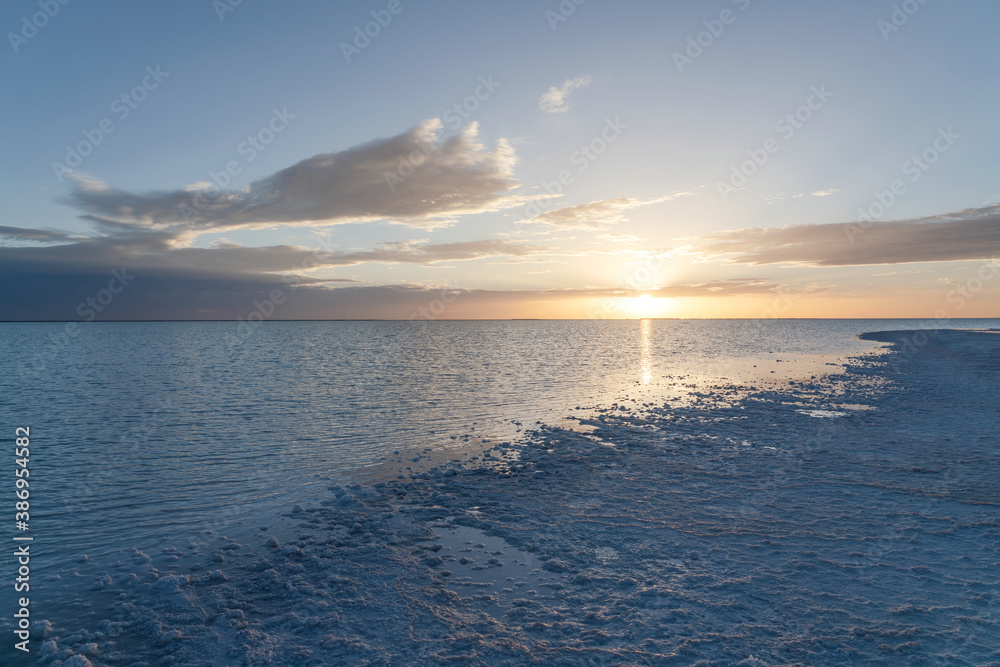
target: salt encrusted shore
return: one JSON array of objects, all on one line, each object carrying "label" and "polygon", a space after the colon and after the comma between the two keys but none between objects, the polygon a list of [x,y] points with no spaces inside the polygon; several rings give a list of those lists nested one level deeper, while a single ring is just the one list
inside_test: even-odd
[{"label": "salt encrusted shore", "polygon": [[785,392],[723,385],[684,404],[656,405],[621,401],[580,418],[589,433],[540,427],[521,440],[495,447],[478,462],[445,464],[409,477],[331,485],[329,497],[317,506],[292,508],[278,525],[240,541],[208,535],[163,545],[161,553],[132,552],[92,581],[93,616],[69,628],[37,623],[34,659],[43,664],[84,665],[627,665],[996,664],[1000,659],[1000,493],[997,425],[1000,405],[1000,335],[941,331],[915,339],[913,331],[866,334],[891,346],[886,354],[853,361],[844,373],[790,384]]}]

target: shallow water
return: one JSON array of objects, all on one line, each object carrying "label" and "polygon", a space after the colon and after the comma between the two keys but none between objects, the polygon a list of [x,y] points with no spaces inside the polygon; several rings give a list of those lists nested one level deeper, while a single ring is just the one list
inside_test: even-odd
[{"label": "shallow water", "polygon": [[[399,450],[408,456],[473,456],[483,445],[511,439],[538,422],[557,424],[588,415],[599,405],[689,400],[691,392],[706,391],[720,382],[763,388],[791,379],[808,379],[837,368],[834,359],[875,350],[880,344],[856,338],[863,331],[914,328],[920,322],[859,320],[719,321],[601,321],[367,322],[266,322],[244,342],[232,343],[233,323],[97,323],[80,327],[78,335],[65,338],[66,324],[0,324],[0,398],[7,427],[31,426],[31,531],[36,539],[35,572],[63,572],[85,554],[92,560],[128,547],[149,548],[166,537],[190,536],[205,528],[234,531],[234,524],[268,515],[274,508],[308,500],[323,492],[330,480],[382,462]],[[955,320],[951,328],[1000,327],[1000,320]],[[51,580],[44,598],[49,605],[58,604],[63,583]]]}]

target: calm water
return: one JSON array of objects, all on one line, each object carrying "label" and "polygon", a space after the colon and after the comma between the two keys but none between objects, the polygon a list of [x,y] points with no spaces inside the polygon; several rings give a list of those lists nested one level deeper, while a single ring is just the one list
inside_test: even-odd
[{"label": "calm water", "polygon": [[[31,527],[39,553],[32,565],[39,569],[63,566],[78,554],[99,555],[149,543],[159,536],[225,526],[238,519],[315,496],[334,477],[378,462],[397,449],[454,447],[473,439],[508,439],[537,420],[554,424],[574,410],[608,403],[627,394],[653,398],[676,394],[678,378],[688,385],[745,371],[779,358],[817,361],[873,350],[873,344],[855,338],[863,331],[914,328],[916,321],[530,321],[438,322],[421,327],[405,322],[269,322],[240,344],[232,342],[233,323],[97,323],[80,327],[78,335],[65,337],[65,324],[0,324],[0,404],[10,439],[17,425],[31,426]],[[999,327],[1000,320],[954,320],[952,328]],[[13,517],[3,525],[8,541]]]}]

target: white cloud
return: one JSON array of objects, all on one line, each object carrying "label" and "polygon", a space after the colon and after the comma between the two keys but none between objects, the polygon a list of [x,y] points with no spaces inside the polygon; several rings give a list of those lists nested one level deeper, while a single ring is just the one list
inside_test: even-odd
[{"label": "white cloud", "polygon": [[589,75],[585,75],[564,82],[558,86],[551,86],[548,90],[541,98],[539,102],[539,109],[552,113],[562,113],[567,112],[569,108],[566,99],[570,93],[580,88],[587,87],[591,82],[593,78]]},{"label": "white cloud", "polygon": [[788,199],[797,199],[807,197],[822,197],[829,196],[839,191],[839,188],[829,188],[829,189],[791,195],[781,193],[769,195],[764,199],[768,203],[772,203],[776,201],[782,201]]},{"label": "white cloud", "polygon": [[517,157],[509,144],[502,138],[491,151],[477,141],[477,127],[474,123],[454,137],[441,137],[441,122],[435,118],[393,138],[379,139],[335,153],[320,154],[301,161],[238,190],[204,192],[195,185],[182,189],[138,194],[122,191],[92,180],[79,180],[77,188],[66,201],[105,226],[182,231],[196,233],[244,227],[262,227],[289,224],[336,224],[384,219],[425,229],[445,225],[457,215],[499,210],[524,201],[509,191],[518,186],[511,173]]}]

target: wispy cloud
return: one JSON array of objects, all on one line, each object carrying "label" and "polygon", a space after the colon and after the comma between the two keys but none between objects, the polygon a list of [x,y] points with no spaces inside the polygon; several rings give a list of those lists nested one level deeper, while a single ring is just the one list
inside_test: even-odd
[{"label": "wispy cloud", "polygon": [[533,223],[546,224],[564,228],[581,229],[599,229],[625,220],[624,212],[639,205],[638,200],[623,197],[567,207],[543,213],[535,217],[520,221],[522,224]]},{"label": "wispy cloud", "polygon": [[0,238],[3,238],[18,241],[30,241],[46,243],[51,243],[69,240],[72,238],[69,234],[56,230],[50,230],[34,229],[6,226],[0,225]]},{"label": "wispy cloud", "polygon": [[828,189],[791,195],[780,193],[767,196],[764,200],[768,203],[772,203],[775,201],[782,201],[788,199],[798,199],[808,197],[824,197],[832,195],[840,191],[838,188],[830,188]]},{"label": "wispy cloud", "polygon": [[783,286],[760,277],[752,279],[737,279],[714,281],[704,283],[661,286],[655,290],[643,292],[661,297],[704,297],[708,296],[721,297],[756,294],[764,294],[773,292]]},{"label": "wispy cloud", "polygon": [[568,111],[569,107],[567,101],[569,94],[578,89],[588,86],[592,82],[592,78],[589,74],[568,80],[557,86],[551,86],[545,94],[540,98],[539,105],[540,110],[552,113],[564,113]]},{"label": "wispy cloud", "polygon": [[670,200],[693,193],[683,192],[675,194],[646,200],[624,197],[597,201],[550,211],[518,222],[522,224],[536,223],[550,225],[563,228],[592,230],[601,229],[625,221],[627,211],[636,208]]},{"label": "wispy cloud", "polygon": [[824,266],[870,265],[969,260],[992,258],[1000,252],[1000,204],[924,218],[873,223],[865,229],[855,223],[845,223],[731,230],[701,237],[679,251],[734,263],[754,265],[784,263]]},{"label": "wispy cloud", "polygon": [[920,274],[931,273],[929,269],[923,270],[910,270],[894,271],[882,273],[873,274],[873,277],[880,277],[902,275],[916,275]]}]

